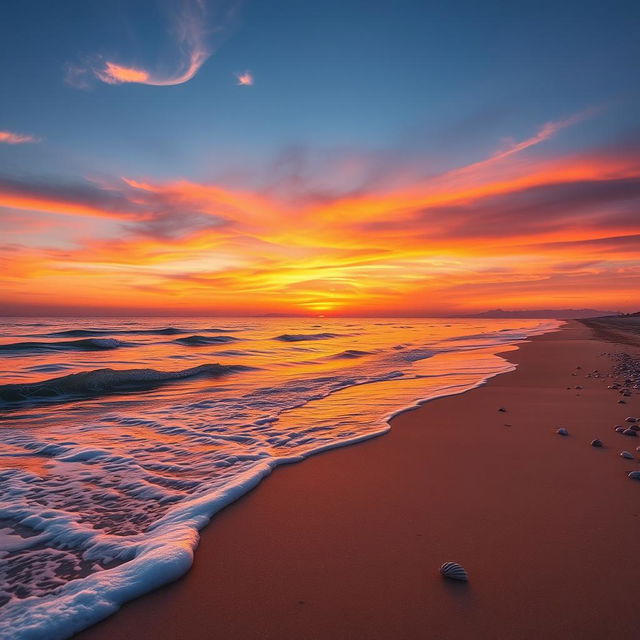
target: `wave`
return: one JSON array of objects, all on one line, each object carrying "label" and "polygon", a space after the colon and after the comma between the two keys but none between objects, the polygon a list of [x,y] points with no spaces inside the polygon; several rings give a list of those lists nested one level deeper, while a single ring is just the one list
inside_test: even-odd
[{"label": "wave", "polygon": [[206,364],[182,370],[165,372],[152,369],[138,369],[116,370],[107,368],[72,374],[32,383],[21,383],[0,385],[0,403],[11,404],[39,401],[52,401],[56,402],[96,396],[117,392],[150,389],[166,383],[199,376],[217,376],[251,369],[245,366],[237,365]]},{"label": "wave", "polygon": [[[114,335],[177,335],[189,333],[188,329],[171,326],[167,327],[150,329],[123,329],[101,328],[71,329],[43,334],[38,334],[37,337],[57,338],[86,337],[94,337]],[[231,328],[212,327],[199,329],[208,333],[229,333],[239,331],[238,329]]]},{"label": "wave", "polygon": [[318,340],[334,338],[339,336],[338,334],[328,333],[318,333],[314,334],[283,334],[273,339],[288,342],[292,342],[312,340]]},{"label": "wave", "polygon": [[373,354],[371,352],[352,349],[349,349],[335,355],[331,358],[338,359],[353,359]]},{"label": "wave", "polygon": [[115,339],[105,338],[88,338],[88,339],[54,342],[45,342],[33,341],[4,344],[0,345],[0,351],[9,352],[25,352],[59,351],[76,350],[87,351],[106,350],[115,349],[126,344]]},{"label": "wave", "polygon": [[224,344],[236,341],[239,339],[234,337],[221,335],[222,336],[209,336],[194,335],[177,339],[173,342],[188,346],[206,346],[220,344]]},{"label": "wave", "polygon": [[92,337],[108,335],[120,335],[124,334],[133,335],[176,335],[189,332],[187,330],[175,327],[167,327],[156,329],[125,330],[97,328],[79,329],[71,329],[45,334],[41,337]]}]

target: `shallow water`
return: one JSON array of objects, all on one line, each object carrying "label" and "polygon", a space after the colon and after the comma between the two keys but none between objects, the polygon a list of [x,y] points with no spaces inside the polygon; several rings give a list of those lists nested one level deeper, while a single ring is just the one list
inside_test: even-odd
[{"label": "shallow water", "polygon": [[199,528],[219,509],[252,487],[278,464],[299,460],[310,454],[385,433],[389,415],[425,399],[464,391],[513,366],[495,354],[524,339],[558,327],[557,321],[461,319],[157,319],[6,320],[0,329],[0,637],[61,639],[115,611],[121,603],[182,574],[190,566]]}]

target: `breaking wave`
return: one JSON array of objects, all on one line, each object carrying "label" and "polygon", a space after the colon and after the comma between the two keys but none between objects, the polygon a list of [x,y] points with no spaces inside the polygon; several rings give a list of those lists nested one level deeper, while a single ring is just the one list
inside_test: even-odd
[{"label": "breaking wave", "polygon": [[105,338],[90,338],[86,339],[54,342],[45,342],[33,341],[4,344],[0,345],[0,351],[7,352],[31,352],[36,353],[50,351],[67,351],[71,350],[88,351],[95,351],[115,349],[126,344],[115,339]]},{"label": "breaking wave", "polygon": [[153,388],[165,383],[201,376],[217,376],[250,369],[244,366],[236,365],[206,364],[182,370],[165,372],[152,369],[139,369],[117,370],[107,368],[67,375],[37,382],[0,385],[0,402],[12,404],[30,402],[39,400],[60,401],[102,395],[122,391],[132,391]]}]

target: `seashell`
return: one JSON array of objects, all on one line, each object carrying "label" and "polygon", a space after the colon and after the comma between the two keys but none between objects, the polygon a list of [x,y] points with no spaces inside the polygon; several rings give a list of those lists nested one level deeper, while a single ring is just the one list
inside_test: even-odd
[{"label": "seashell", "polygon": [[598,439],[595,439],[591,441],[591,446],[596,447],[603,447],[603,445],[602,441]]},{"label": "seashell", "polygon": [[568,436],[569,434],[569,432],[564,428],[561,428],[557,429],[556,433],[563,436]]},{"label": "seashell", "polygon": [[631,479],[637,480],[640,480],[640,471],[633,471],[628,474],[628,477]]},{"label": "seashell", "polygon": [[637,437],[637,434],[635,430],[631,429],[625,429],[622,433],[624,435]]},{"label": "seashell", "polygon": [[628,417],[624,420],[627,422],[632,423],[638,422],[638,418],[634,417]]},{"label": "seashell", "polygon": [[445,562],[440,568],[440,572],[444,577],[455,580],[462,581],[468,581],[468,576],[466,570],[459,564],[455,562]]},{"label": "seashell", "polygon": [[634,459],[634,457],[630,452],[626,451],[622,451],[620,454],[621,457],[627,459]]},{"label": "seashell", "polygon": [[619,433],[623,433],[625,430],[625,428],[619,425],[615,427],[615,431]]}]

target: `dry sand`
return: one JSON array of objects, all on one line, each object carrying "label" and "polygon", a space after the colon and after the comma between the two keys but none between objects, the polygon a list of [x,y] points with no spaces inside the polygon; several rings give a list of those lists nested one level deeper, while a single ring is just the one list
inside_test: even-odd
[{"label": "dry sand", "polygon": [[[394,419],[391,433],[367,442],[319,455],[300,463],[279,468],[255,490],[220,513],[203,533],[193,569],[182,580],[126,605],[117,615],[78,636],[83,640],[170,639],[455,639],[628,639],[640,637],[640,620],[637,613],[639,564],[636,546],[640,524],[640,483],[626,477],[640,463],[619,458],[620,450],[634,451],[640,440],[615,433],[612,427],[629,415],[640,415],[640,397],[636,392],[626,405],[617,405],[618,393],[605,389],[610,380],[584,378],[592,370],[608,371],[612,363],[602,352],[623,351],[638,353],[638,348],[601,341],[586,327],[574,321],[561,331],[537,338],[504,356],[519,364],[517,371],[496,377],[482,387],[459,396],[436,400]],[[439,564],[450,559],[462,563],[471,575],[469,584],[446,582],[438,573]],[[588,445],[595,436],[605,441],[602,450]],[[571,432],[568,438],[554,433],[561,425]]]}]

